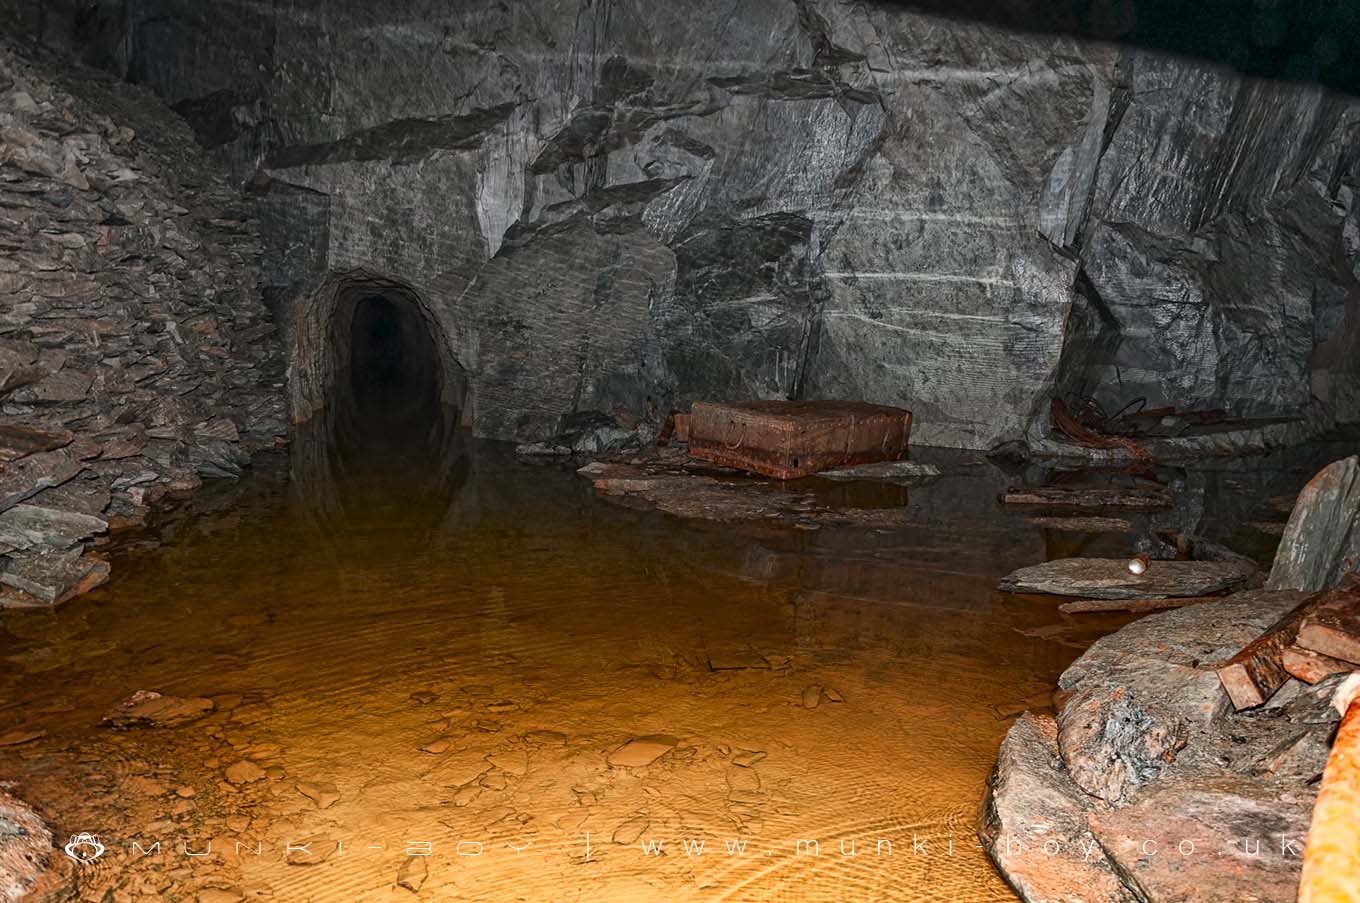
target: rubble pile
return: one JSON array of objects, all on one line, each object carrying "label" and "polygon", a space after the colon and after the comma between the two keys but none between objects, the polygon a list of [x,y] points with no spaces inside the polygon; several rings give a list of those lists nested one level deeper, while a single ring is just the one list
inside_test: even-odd
[{"label": "rubble pile", "polygon": [[[1266,587],[1211,600],[1199,598],[1180,610],[1144,618],[1096,642],[1061,676],[1055,715],[1028,713],[1008,733],[991,780],[978,832],[995,864],[1027,903],[1067,900],[1074,887],[1105,903],[1294,899],[1318,786],[1340,714],[1331,705],[1338,686],[1360,659],[1360,579],[1351,549],[1353,526],[1360,517],[1360,496],[1353,492],[1355,457],[1326,467],[1298,497]],[[1158,562],[1149,574],[1179,563]]]},{"label": "rubble pile", "polygon": [[55,65],[0,43],[0,302],[0,607],[52,605],[104,582],[109,567],[86,550],[91,539],[111,527],[139,523],[156,500],[171,491],[193,489],[206,477],[237,476],[256,450],[275,444],[286,431],[282,366],[273,323],[256,287],[259,239],[251,208],[226,183],[192,138],[187,126],[150,94],[93,73],[70,70],[54,78]]}]

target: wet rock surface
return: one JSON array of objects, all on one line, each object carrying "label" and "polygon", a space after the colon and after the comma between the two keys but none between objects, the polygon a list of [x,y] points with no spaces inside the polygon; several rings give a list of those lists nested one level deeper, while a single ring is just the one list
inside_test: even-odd
[{"label": "wet rock surface", "polygon": [[0,288],[6,299],[0,314],[0,560],[0,606],[27,607],[56,604],[103,582],[109,566],[82,551],[109,526],[138,522],[159,497],[196,487],[205,478],[239,474],[252,451],[271,446],[284,431],[281,356],[256,286],[259,245],[253,211],[227,188],[217,167],[203,155],[185,126],[155,98],[90,71],[67,69],[57,78],[56,61],[0,43]]},{"label": "wet rock surface", "polygon": [[[1298,604],[1306,593],[1257,590],[1142,619],[1093,644],[1062,676],[1058,685],[1067,696],[1051,730],[1016,723],[1004,745],[980,832],[991,856],[1025,900],[1062,899],[1044,895],[1043,885],[1032,885],[1043,864],[1013,856],[1020,839],[1036,850],[1043,842],[1042,825],[1081,822],[1094,846],[1080,865],[1094,876],[1113,874],[1129,898],[1145,901],[1202,900],[1286,900],[1295,892],[1313,799],[1338,716],[1329,703],[1340,674],[1310,687],[1293,680],[1263,707],[1236,714],[1212,669]],[[1002,817],[1006,811],[1027,813],[1028,823]]]},{"label": "wet rock surface", "polygon": [[30,898],[29,894],[41,880],[54,847],[51,830],[36,812],[7,792],[7,785],[0,785],[0,902],[13,903]]},{"label": "wet rock surface", "polygon": [[1012,592],[1038,593],[1106,599],[1155,599],[1209,595],[1245,586],[1258,578],[1258,568],[1251,561],[1199,561],[1161,560],[1148,563],[1145,572],[1138,574],[1131,573],[1128,559],[1066,558],[1051,561],[1017,570],[1002,580],[1001,589]]}]

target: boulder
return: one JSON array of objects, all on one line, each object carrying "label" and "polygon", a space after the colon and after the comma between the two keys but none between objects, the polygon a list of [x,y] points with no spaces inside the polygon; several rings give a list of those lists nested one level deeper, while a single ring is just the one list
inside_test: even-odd
[{"label": "boulder", "polygon": [[1336,585],[1345,574],[1360,570],[1360,456],[1352,456],[1329,464],[1307,484],[1298,497],[1284,532],[1266,585],[1273,589],[1295,589],[1315,592]]},{"label": "boulder", "polygon": [[[1098,641],[1063,674],[1059,686],[1068,694],[1055,721],[1030,714],[1018,720],[1004,741],[983,812],[978,836],[1000,870],[1026,901],[1135,900],[1146,903],[1292,900],[1312,803],[1338,715],[1329,703],[1341,675],[1325,679],[1312,688],[1292,681],[1266,704],[1245,712],[1234,712],[1211,669],[1307,597],[1302,592],[1257,590],[1142,619]],[[1071,837],[1078,839],[1076,857],[1070,854]]]},{"label": "boulder", "polygon": [[1087,815],[1094,803],[1071,779],[1058,755],[1057,728],[1052,716],[1023,713],[1003,740],[996,766],[989,781],[978,832],[984,848],[1013,888],[1028,903],[1068,903],[1078,888],[1085,903],[1132,903],[1136,898],[1115,876],[1109,861],[1096,844],[1087,827]]},{"label": "boulder", "polygon": [[1209,756],[1229,706],[1213,666],[1236,652],[1304,598],[1302,593],[1253,591],[1142,619],[1093,644],[1060,678],[1059,687],[1072,694],[1058,716],[1061,753],[1075,783],[1089,794],[1114,805],[1125,804],[1139,788],[1154,781],[1183,756]]}]

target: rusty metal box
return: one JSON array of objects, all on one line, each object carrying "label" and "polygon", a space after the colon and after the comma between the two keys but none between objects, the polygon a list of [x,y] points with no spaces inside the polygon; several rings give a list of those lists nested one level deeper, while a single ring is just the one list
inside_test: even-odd
[{"label": "rusty metal box", "polygon": [[754,401],[733,403],[694,403],[689,422],[689,454],[693,457],[781,479],[794,479],[841,466],[902,459],[906,454],[912,419],[910,411],[893,407],[846,401]]}]

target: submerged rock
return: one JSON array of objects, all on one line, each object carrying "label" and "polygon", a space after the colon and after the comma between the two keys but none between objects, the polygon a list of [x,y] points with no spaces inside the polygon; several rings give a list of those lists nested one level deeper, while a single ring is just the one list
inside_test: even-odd
[{"label": "submerged rock", "polygon": [[104,714],[103,723],[116,728],[171,727],[191,722],[207,715],[215,709],[213,701],[206,698],[184,698],[166,695],[151,690],[138,690]]},{"label": "submerged rock", "polygon": [[643,767],[651,764],[675,748],[678,742],[677,738],[661,735],[651,735],[632,739],[608,755],[607,761],[611,766],[631,768]]}]

